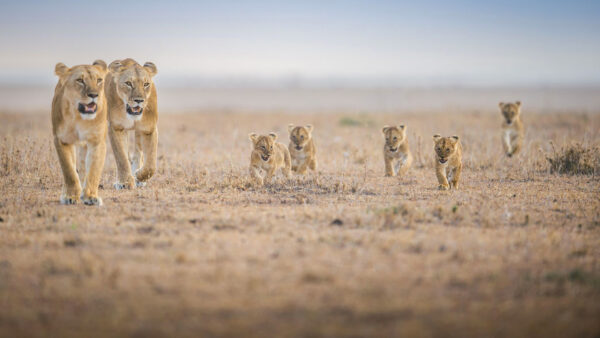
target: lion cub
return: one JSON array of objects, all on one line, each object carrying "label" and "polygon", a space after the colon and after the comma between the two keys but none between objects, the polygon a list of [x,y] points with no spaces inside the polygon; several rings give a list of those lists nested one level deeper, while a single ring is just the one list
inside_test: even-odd
[{"label": "lion cub", "polygon": [[434,148],[436,155],[436,173],[438,180],[440,190],[447,190],[452,187],[456,189],[459,187],[459,180],[462,168],[462,147],[458,136],[444,137],[437,134],[433,136],[434,144]]},{"label": "lion cub", "polygon": [[312,137],[313,125],[299,126],[296,127],[292,124],[288,124],[288,131],[290,135],[289,151],[291,156],[292,166],[292,170],[300,174],[305,174],[307,170],[307,167],[316,172],[317,167],[316,150]]},{"label": "lion cub", "polygon": [[383,151],[385,167],[385,175],[388,176],[404,175],[411,166],[413,159],[406,136],[406,125],[401,125],[399,126],[384,126],[382,130],[385,139],[385,143]]},{"label": "lion cub", "polygon": [[515,154],[521,149],[524,133],[524,128],[520,118],[521,101],[517,101],[514,103],[506,103],[500,102],[499,107],[505,120],[502,126],[502,139],[504,150],[507,156],[510,157]]},{"label": "lion cub", "polygon": [[[276,170],[280,169],[285,176],[289,178],[291,174],[291,159],[289,151],[283,143],[275,142],[278,136],[273,132],[267,135],[257,135],[255,132],[248,135],[253,144],[253,148],[250,161],[250,175],[262,186],[265,182],[269,183]],[[261,170],[266,172],[264,179],[261,174]]]}]

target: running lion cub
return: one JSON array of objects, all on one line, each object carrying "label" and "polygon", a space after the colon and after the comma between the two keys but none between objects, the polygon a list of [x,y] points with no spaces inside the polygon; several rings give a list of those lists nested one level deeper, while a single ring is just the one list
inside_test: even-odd
[{"label": "running lion cub", "polygon": [[[275,142],[278,136],[272,132],[267,135],[257,135],[255,132],[248,135],[253,144],[253,149],[251,154],[250,165],[249,169],[251,177],[255,179],[262,186],[265,182],[269,183],[274,174],[277,169],[281,169],[282,173],[289,178],[291,174],[291,159],[289,151],[283,143]],[[265,171],[264,180],[260,171]]]},{"label": "running lion cub", "polygon": [[307,167],[316,172],[317,167],[316,150],[312,137],[313,125],[299,126],[295,126],[292,124],[288,124],[288,130],[290,137],[289,150],[292,162],[292,170],[300,174],[305,174],[307,170]]},{"label": "running lion cub", "polygon": [[406,135],[406,125],[394,126],[389,126],[385,125],[382,130],[385,139],[385,143],[383,151],[386,176],[404,175],[408,170],[413,162],[413,158],[409,146]]},{"label": "running lion cub", "polygon": [[506,103],[500,102],[499,107],[505,120],[502,126],[503,133],[502,134],[502,139],[504,150],[507,156],[511,157],[521,149],[524,133],[524,128],[520,119],[521,107],[521,101],[517,101],[514,103]]},{"label": "running lion cub", "polygon": [[462,168],[462,147],[458,136],[447,137],[443,137],[438,134],[433,136],[434,144],[434,148],[436,155],[436,173],[438,180],[440,190],[447,190],[451,188],[458,189],[460,176]]}]

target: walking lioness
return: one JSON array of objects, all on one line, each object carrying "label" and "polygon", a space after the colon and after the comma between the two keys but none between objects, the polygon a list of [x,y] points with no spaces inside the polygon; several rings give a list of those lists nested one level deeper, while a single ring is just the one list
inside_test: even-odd
[{"label": "walking lioness", "polygon": [[299,174],[305,174],[308,167],[313,171],[317,170],[316,148],[312,138],[313,125],[299,126],[295,126],[292,124],[288,124],[288,130],[290,137],[290,142],[288,148],[291,156],[292,164],[292,171],[293,171]]},{"label": "walking lioness", "polygon": [[[157,74],[157,68],[153,63],[147,62],[142,66],[132,59],[113,61],[109,66],[105,89],[108,104],[109,136],[117,167],[118,182],[113,185],[117,189],[131,189],[135,186],[144,186],[147,180],[151,178],[156,171],[158,134],[157,129],[157,122],[158,118],[156,89],[152,79]],[[127,131],[135,130],[135,150],[130,162],[128,154],[128,138]]]},{"label": "walking lioness", "polygon": [[444,137],[437,134],[433,136],[434,144],[434,149],[436,156],[436,161],[435,165],[436,169],[436,175],[438,179],[440,190],[447,190],[450,188],[458,189],[459,185],[459,181],[462,168],[462,147],[458,136]]},{"label": "walking lioness", "polygon": [[[266,135],[258,135],[254,133],[249,134],[249,138],[252,142],[253,149],[251,154],[249,171],[252,178],[260,185],[264,183],[268,183],[279,168],[285,176],[289,178],[291,174],[291,158],[288,150],[285,145],[276,141],[277,135],[273,132]],[[260,171],[265,171],[266,173],[263,178]]]},{"label": "walking lioness", "polygon": [[382,130],[382,133],[385,139],[385,143],[383,151],[385,170],[385,175],[388,176],[404,175],[411,166],[413,159],[408,143],[406,135],[406,125],[392,126],[385,125]]},{"label": "walking lioness", "polygon": [[511,157],[517,153],[521,149],[524,133],[524,128],[520,118],[521,110],[521,101],[517,101],[514,103],[506,103],[500,102],[499,107],[504,119],[502,126],[502,141],[504,150],[507,156]]},{"label": "walking lioness", "polygon": [[[104,164],[106,149],[107,117],[107,105],[103,90],[104,81],[107,71],[106,62],[97,59],[92,65],[78,65],[70,68],[59,62],[55,67],[55,73],[59,78],[52,104],[52,122],[54,142],[63,174],[64,182],[60,199],[61,204],[75,204],[79,198],[85,205],[102,205],[102,200],[98,195],[98,188]],[[80,166],[76,168],[76,156],[80,156],[79,160]],[[76,155],[75,146],[79,148],[78,155]]]}]

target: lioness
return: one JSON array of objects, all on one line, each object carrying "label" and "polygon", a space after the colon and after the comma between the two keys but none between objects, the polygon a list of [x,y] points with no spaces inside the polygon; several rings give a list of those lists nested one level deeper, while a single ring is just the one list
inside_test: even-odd
[{"label": "lioness", "polygon": [[[56,64],[55,73],[59,78],[52,104],[52,123],[54,142],[63,174],[64,182],[60,199],[61,204],[75,204],[79,198],[87,205],[102,205],[102,200],[98,195],[98,188],[104,164],[106,149],[107,117],[107,105],[103,90],[104,81],[107,71],[106,62],[97,59],[92,65],[80,65],[69,68],[63,63]],[[80,159],[79,176],[76,170],[76,157],[75,148],[77,144]]]},{"label": "lioness", "polygon": [[[249,134],[249,137],[252,142],[253,148],[250,160],[250,167],[249,169],[251,177],[255,179],[259,185],[263,185],[265,182],[269,183],[276,170],[280,169],[285,176],[289,178],[291,174],[291,159],[289,151],[283,143],[275,142],[278,136],[273,132],[269,134],[260,136],[255,133]],[[261,174],[261,170],[266,172],[264,179]]]},{"label": "lioness", "polygon": [[316,172],[317,167],[316,150],[312,137],[313,125],[299,126],[295,126],[292,124],[288,124],[288,130],[290,137],[290,142],[288,148],[291,156],[292,166],[292,170],[300,174],[305,174],[307,170],[307,167]]},{"label": "lioness", "polygon": [[411,165],[413,160],[412,153],[411,153],[406,135],[406,125],[401,125],[399,126],[384,126],[382,130],[385,140],[385,144],[383,149],[383,153],[385,166],[385,175],[390,176],[403,175],[407,172]]},{"label": "lioness", "polygon": [[[132,59],[113,61],[109,66],[105,89],[108,104],[109,136],[117,167],[118,181],[113,185],[117,189],[131,189],[135,185],[139,187],[145,185],[146,181],[152,177],[156,170],[158,133],[157,128],[158,113],[157,108],[157,94],[153,79],[157,72],[156,66],[152,62],[147,62],[142,66]],[[135,129],[135,150],[130,163],[128,153],[128,138],[127,131]]]},{"label": "lioness", "polygon": [[504,150],[507,156],[511,157],[518,152],[521,148],[524,135],[524,127],[520,119],[521,107],[521,101],[517,101],[514,103],[506,103],[500,102],[499,105],[500,110],[505,120],[502,125],[502,141]]},{"label": "lioness", "polygon": [[436,156],[436,173],[438,180],[440,190],[447,190],[452,187],[456,189],[459,187],[459,180],[462,168],[462,147],[458,136],[444,137],[437,134],[433,136],[434,144],[434,148]]}]

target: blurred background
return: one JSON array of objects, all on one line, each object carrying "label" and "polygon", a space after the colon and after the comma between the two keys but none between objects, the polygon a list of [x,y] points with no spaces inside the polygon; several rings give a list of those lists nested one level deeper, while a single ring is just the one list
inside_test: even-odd
[{"label": "blurred background", "polygon": [[525,109],[553,112],[560,111],[593,112],[600,106],[600,1],[418,1],[126,1],[79,1],[3,1],[0,5],[0,112],[48,112],[56,79],[52,71],[57,61],[70,65],[89,63],[99,58],[108,62],[130,56],[139,62],[154,61],[160,71],[155,80],[159,90],[160,113],[221,111],[274,112],[373,112],[484,111],[495,112],[499,100],[523,100]]}]

